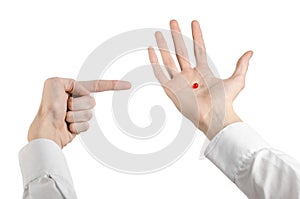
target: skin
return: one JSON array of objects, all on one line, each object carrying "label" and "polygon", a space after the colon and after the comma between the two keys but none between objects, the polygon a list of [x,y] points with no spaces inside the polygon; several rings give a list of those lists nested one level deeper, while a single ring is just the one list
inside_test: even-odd
[{"label": "skin", "polygon": [[[220,79],[214,76],[207,63],[206,51],[201,29],[198,21],[192,21],[191,25],[194,44],[194,53],[196,62],[196,66],[192,67],[189,61],[186,47],[182,37],[180,28],[176,20],[170,20],[170,26],[176,53],[177,60],[179,67],[177,67],[175,62],[172,57],[165,40],[161,32],[156,32],[155,36],[164,66],[167,70],[168,76],[164,73],[159,64],[157,56],[153,48],[149,47],[148,52],[150,61],[152,65],[154,73],[164,89],[166,94],[173,102],[180,112],[194,123],[196,127],[202,131],[210,140],[221,130],[228,125],[237,122],[242,121],[235,112],[233,108],[233,102],[245,85],[245,80],[250,58],[253,54],[253,51],[248,51],[241,56],[236,65],[236,69],[230,77],[226,79]],[[193,82],[198,82],[200,86],[196,89],[192,89]]]},{"label": "skin", "polygon": [[28,134],[28,140],[29,142],[35,139],[44,138],[52,140],[62,148],[72,141],[79,133],[86,131],[89,127],[88,121],[92,118],[92,113],[91,109],[96,105],[95,99],[89,94],[92,92],[101,92],[111,90],[123,90],[131,88],[130,82],[113,80],[98,80],[77,82],[73,79],[59,78],[50,78],[45,81],[41,103],[38,112],[29,129]]},{"label": "skin", "polygon": [[[194,43],[194,49],[196,61],[196,66],[192,67],[189,61],[186,48],[177,21],[173,20],[170,23],[179,69],[172,58],[162,34],[158,31],[155,35],[164,64],[169,74],[168,78],[161,69],[157,57],[153,48],[149,47],[149,56],[155,75],[162,85],[166,93],[174,103],[178,110],[189,119],[210,139],[211,139],[223,128],[232,123],[241,121],[233,108],[233,101],[244,87],[246,74],[251,56],[253,52],[249,51],[242,55],[237,63],[236,68],[231,77],[224,79],[220,79],[214,76],[208,66],[205,47],[199,23],[196,21],[192,21],[192,32]],[[129,82],[113,80],[97,80],[82,82],[77,82],[73,79],[61,78],[50,78],[45,81],[42,99],[38,112],[28,131],[28,140],[29,142],[35,139],[43,138],[52,140],[62,148],[72,141],[78,133],[86,131],[89,127],[88,122],[92,117],[91,109],[95,106],[95,99],[89,95],[92,92],[101,92],[111,90],[122,90],[129,89],[131,86]],[[192,90],[191,85],[195,82],[199,83],[199,88]],[[223,114],[224,110],[224,117],[218,117]]]}]

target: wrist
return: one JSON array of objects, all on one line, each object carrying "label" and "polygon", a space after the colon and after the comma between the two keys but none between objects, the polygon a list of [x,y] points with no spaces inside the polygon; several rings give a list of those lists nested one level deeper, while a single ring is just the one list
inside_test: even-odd
[{"label": "wrist", "polygon": [[43,113],[40,111],[39,111],[31,125],[28,131],[28,137],[27,135],[28,142],[29,142],[36,139],[40,139],[42,138],[51,140],[58,144],[62,149],[62,144],[59,137],[59,129],[55,126],[54,125],[53,118],[50,113]]},{"label": "wrist", "polygon": [[232,106],[227,106],[230,108],[227,108],[224,121],[223,128],[224,128],[229,125],[233,123],[239,122],[243,122],[242,121],[238,115],[237,115]]},{"label": "wrist", "polygon": [[210,118],[205,120],[207,121],[201,123],[205,125],[200,125],[200,126],[199,130],[203,131],[206,136],[209,140],[211,140],[223,129],[229,125],[233,123],[239,122],[243,122],[235,112],[231,104],[226,107],[225,116],[222,120],[222,118],[211,118],[212,116],[208,117]]}]

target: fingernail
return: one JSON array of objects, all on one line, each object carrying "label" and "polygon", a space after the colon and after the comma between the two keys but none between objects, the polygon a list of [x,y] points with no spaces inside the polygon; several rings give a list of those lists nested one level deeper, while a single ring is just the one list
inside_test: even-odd
[{"label": "fingernail", "polygon": [[253,56],[254,52],[252,51],[250,51],[250,57],[248,58],[251,58]]},{"label": "fingernail", "polygon": [[130,89],[131,87],[131,83],[127,81],[118,81],[118,82],[115,87],[116,90],[121,90]]}]

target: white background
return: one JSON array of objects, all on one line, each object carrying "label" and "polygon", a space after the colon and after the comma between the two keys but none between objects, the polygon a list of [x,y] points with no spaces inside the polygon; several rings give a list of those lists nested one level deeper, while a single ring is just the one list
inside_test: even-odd
[{"label": "white background", "polygon": [[[297,1],[260,1],[222,0],[196,1],[186,0],[177,2],[169,0],[133,1],[112,0],[108,1],[18,1],[13,0],[0,2],[0,48],[1,126],[0,153],[1,157],[0,176],[0,190],[1,198],[20,198],[22,194],[22,182],[18,162],[18,152],[26,143],[27,130],[38,108],[44,80],[49,77],[56,76],[76,78],[81,65],[89,54],[100,44],[116,34],[139,28],[168,28],[169,19],[179,19],[184,34],[190,35],[190,20],[197,19],[201,22],[208,52],[223,78],[229,76],[235,67],[235,63],[244,50],[253,49],[254,53],[249,70],[245,89],[236,100],[235,108],[241,118],[252,126],[273,146],[300,160],[299,129],[300,96],[299,91],[300,80],[299,75],[300,32],[299,25],[300,13]],[[131,175],[119,173],[102,166],[85,151],[78,139],[64,149],[73,178],[76,190],[79,198],[228,198],[246,198],[210,161],[197,159],[205,136],[198,132],[195,141],[186,155],[169,168],[156,173],[145,175]],[[145,109],[136,113],[140,119],[134,122],[147,125],[149,110]],[[110,105],[107,100],[110,94],[97,94],[98,107]],[[130,109],[131,115],[135,115],[134,109],[142,109],[138,101],[146,100],[143,94],[135,96],[138,108]],[[179,116],[174,108],[168,121],[175,126]],[[109,74],[110,78],[122,78],[121,74]],[[153,141],[153,151],[163,146],[157,145]],[[156,95],[156,99],[168,100],[162,95]],[[138,64],[131,59],[129,68]],[[144,54],[144,64],[148,63],[146,52]],[[101,114],[101,109],[96,108],[97,115]]]}]

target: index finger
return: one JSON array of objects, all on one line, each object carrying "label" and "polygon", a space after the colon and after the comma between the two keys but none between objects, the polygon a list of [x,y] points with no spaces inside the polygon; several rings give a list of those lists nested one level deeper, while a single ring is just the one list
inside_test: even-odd
[{"label": "index finger", "polygon": [[111,90],[126,90],[131,88],[131,86],[130,82],[126,81],[118,80],[93,80],[89,81],[79,81],[78,83],[85,87],[88,91],[93,92],[99,92]]}]

